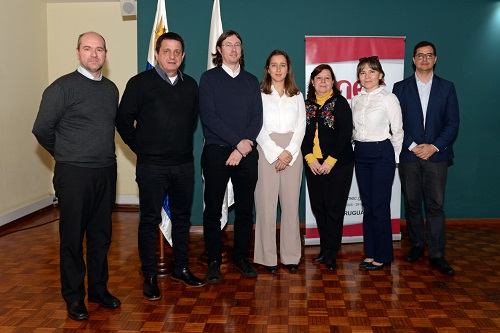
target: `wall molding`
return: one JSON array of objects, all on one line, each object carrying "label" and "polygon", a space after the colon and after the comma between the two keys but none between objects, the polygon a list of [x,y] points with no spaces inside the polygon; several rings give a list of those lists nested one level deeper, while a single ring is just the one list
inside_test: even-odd
[{"label": "wall molding", "polygon": [[30,204],[11,211],[4,214],[0,215],[0,226],[2,226],[30,214],[35,212],[48,206],[54,203],[54,195],[49,195],[42,199]]}]

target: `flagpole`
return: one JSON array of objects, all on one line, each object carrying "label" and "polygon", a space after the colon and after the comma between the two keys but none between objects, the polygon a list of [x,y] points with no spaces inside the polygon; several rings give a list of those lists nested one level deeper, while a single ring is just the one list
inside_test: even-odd
[{"label": "flagpole", "polygon": [[[168,261],[165,252],[165,239],[167,239],[171,246],[171,221],[167,214],[166,218],[162,213],[162,222],[158,228],[159,232],[159,252],[157,260],[157,278],[165,278],[171,275],[174,269],[173,262],[169,257]],[[155,18],[152,29],[148,51],[148,55],[146,67],[146,70],[153,69],[156,63],[154,52],[157,38],[168,31],[167,17],[166,15],[165,0],[158,0]],[[168,239],[164,233],[167,232],[170,236]],[[164,200],[168,202],[167,198]]]}]

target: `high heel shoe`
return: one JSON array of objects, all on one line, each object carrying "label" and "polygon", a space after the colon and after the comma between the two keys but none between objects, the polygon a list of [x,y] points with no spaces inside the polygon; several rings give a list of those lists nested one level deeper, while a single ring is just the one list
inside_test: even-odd
[{"label": "high heel shoe", "polygon": [[376,263],[379,265],[375,265],[374,262],[376,261],[371,261],[365,268],[368,270],[382,270],[387,266],[391,266],[391,263]]},{"label": "high heel shoe", "polygon": [[276,274],[278,271],[278,266],[276,265],[272,266],[264,266],[266,271],[272,274]]},{"label": "high heel shoe", "polygon": [[373,261],[373,259],[370,259],[366,258],[365,260],[361,262],[358,266],[360,268],[365,268],[370,265]]}]

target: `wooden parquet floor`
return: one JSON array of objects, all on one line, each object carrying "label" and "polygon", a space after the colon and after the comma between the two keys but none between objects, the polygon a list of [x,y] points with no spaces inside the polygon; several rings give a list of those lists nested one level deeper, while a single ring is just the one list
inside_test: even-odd
[{"label": "wooden parquet floor", "polygon": [[[362,257],[362,244],[344,244],[338,259],[338,270],[330,271],[310,261],[320,250],[317,246],[305,246],[298,272],[291,274],[281,266],[278,274],[272,275],[259,266],[259,276],[255,279],[244,278],[229,264],[222,269],[224,279],[220,285],[209,285],[199,288],[189,288],[168,278],[159,280],[163,298],[155,303],[143,299],[137,244],[138,211],[118,211],[114,213],[113,241],[109,255],[109,290],[123,301],[119,309],[105,309],[94,303],[87,303],[91,319],[81,322],[68,319],[65,305],[60,295],[58,241],[58,211],[54,208],[27,219],[20,224],[0,230],[0,333],[49,332],[100,332],[104,333],[153,332],[383,332],[500,332],[500,223],[496,220],[471,220],[448,225],[447,259],[457,271],[455,276],[445,276],[429,266],[427,256],[412,265],[401,259],[410,246],[403,224],[403,240],[394,243],[396,260],[391,267],[381,271],[365,271],[357,266]],[[202,227],[192,227],[190,244],[190,268],[195,275],[204,278],[205,268],[195,263],[204,250]],[[31,226],[37,227],[10,233]]]}]

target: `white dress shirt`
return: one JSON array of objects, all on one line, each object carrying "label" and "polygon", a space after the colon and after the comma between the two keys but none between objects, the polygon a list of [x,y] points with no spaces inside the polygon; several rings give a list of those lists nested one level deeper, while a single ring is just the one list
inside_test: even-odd
[{"label": "white dress shirt", "polygon": [[426,116],[428,103],[429,102],[430,92],[432,87],[433,75],[431,77],[429,81],[425,83],[419,79],[416,73],[415,74],[416,82],[420,99],[422,109],[423,113],[423,124],[425,129]]},{"label": "white dress shirt", "polygon": [[363,88],[359,95],[355,96],[352,100],[353,124],[353,140],[363,142],[372,142],[383,141],[389,138],[394,148],[396,163],[399,163],[399,155],[401,151],[403,139],[402,114],[399,102],[396,96],[392,93],[386,90],[382,86],[369,93]]},{"label": "white dress shirt", "polygon": [[92,80],[99,81],[103,80],[102,79],[102,70],[98,78],[96,80],[94,77],[91,73],[80,65],[77,70],[80,74],[81,74]]},{"label": "white dress shirt", "polygon": [[237,66],[239,67],[233,72],[229,67],[224,64],[221,65],[222,69],[233,78],[234,78],[239,75],[239,74],[241,70],[241,66]]},{"label": "white dress shirt", "polygon": [[283,134],[293,132],[292,140],[285,149],[291,153],[293,158],[289,165],[293,165],[299,153],[303,138],[305,134],[306,122],[306,115],[304,99],[302,93],[291,97],[284,94],[280,97],[278,92],[271,85],[272,94],[267,94],[261,93],[263,105],[263,126],[256,140],[262,149],[264,153],[266,160],[271,164],[275,162],[284,149],[278,146],[270,137],[270,133],[279,133]]}]

